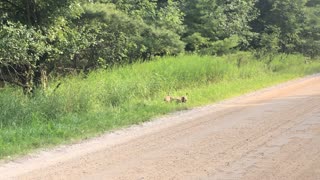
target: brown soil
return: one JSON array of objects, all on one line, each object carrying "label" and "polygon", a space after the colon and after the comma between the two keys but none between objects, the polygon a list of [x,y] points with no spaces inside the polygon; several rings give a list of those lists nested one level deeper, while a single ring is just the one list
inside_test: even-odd
[{"label": "brown soil", "polygon": [[62,146],[52,150],[45,151],[9,162],[0,164],[0,179],[153,179],[304,179],[320,179],[320,76],[316,75],[287,83],[213,105],[194,109],[189,111],[179,112],[145,124],[118,131],[87,141],[69,146]]}]

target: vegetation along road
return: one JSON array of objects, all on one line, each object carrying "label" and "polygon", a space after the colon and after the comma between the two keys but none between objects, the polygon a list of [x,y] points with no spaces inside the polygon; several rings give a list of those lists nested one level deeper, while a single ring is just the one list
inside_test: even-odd
[{"label": "vegetation along road", "polygon": [[[197,179],[320,179],[320,146],[319,103],[320,75],[311,76],[265,90],[261,89],[290,80],[320,72],[320,0],[123,0],[0,0],[0,179]],[[177,102],[164,102],[164,96],[169,101],[171,96]],[[250,92],[255,93],[224,101]]]},{"label": "vegetation along road", "polygon": [[212,105],[173,114],[157,120],[108,134],[92,140],[66,147],[61,147],[35,155],[20,159],[0,166],[1,179],[11,178],[26,179],[129,179],[244,179],[320,179],[320,75],[314,75],[232,99]]}]

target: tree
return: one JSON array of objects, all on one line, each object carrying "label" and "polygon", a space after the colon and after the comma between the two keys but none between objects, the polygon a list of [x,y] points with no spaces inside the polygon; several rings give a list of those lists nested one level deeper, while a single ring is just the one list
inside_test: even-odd
[{"label": "tree", "polygon": [[[184,31],[183,22],[183,15],[179,9],[178,3],[169,0],[159,8],[156,2],[145,0],[134,1],[126,0],[119,1],[109,0],[100,0],[101,3],[95,3],[91,5],[96,7],[91,7],[91,11],[99,9],[98,6],[111,6],[115,5],[116,8],[100,11],[100,14],[104,14],[105,18],[95,21],[89,21],[102,23],[106,27],[100,32],[105,33],[104,39],[108,39],[107,36],[114,35],[115,42],[109,42],[113,46],[108,46],[103,49],[108,50],[112,50],[115,44],[121,43],[121,39],[118,39],[119,35],[123,38],[123,43],[119,47],[123,48],[121,53],[123,57],[115,61],[124,63],[127,62],[133,62],[134,60],[141,59],[147,60],[155,56],[172,55],[178,54],[184,50],[184,44],[180,39],[180,35]],[[104,53],[104,57],[108,57],[108,53]],[[109,57],[108,61],[113,57]],[[107,41],[103,43],[106,45]]]},{"label": "tree", "polygon": [[13,23],[9,21],[5,23],[7,24],[0,27],[0,55],[1,53],[0,62],[0,80],[9,82],[23,87],[26,92],[30,91],[30,88],[33,86],[36,66],[37,66],[37,62],[42,60],[42,56],[48,49],[44,42],[45,37],[38,31],[33,28],[27,28],[27,26],[20,23]]},{"label": "tree", "polygon": [[306,3],[306,5],[304,11],[306,15],[306,22],[304,26],[303,25],[302,38],[302,42],[299,47],[299,52],[304,53],[304,54],[313,58],[320,55],[320,1],[318,0],[311,0]]},{"label": "tree", "polygon": [[[23,0],[5,0],[0,2],[0,15],[2,23],[0,25],[0,33],[2,38],[0,51],[5,52],[1,54],[0,67],[3,81],[13,82],[23,87],[26,93],[30,93],[36,87],[45,84],[44,79],[45,81],[49,68],[50,62],[54,61],[57,55],[63,52],[60,46],[69,45],[69,43],[65,43],[67,39],[67,36],[72,36],[72,32],[66,32],[70,19],[75,18],[81,13],[81,8],[77,0]],[[8,74],[15,74],[15,76],[8,76]],[[19,44],[12,44],[12,42],[16,42]]]},{"label": "tree", "polygon": [[[305,19],[306,19],[304,10],[305,2],[300,0],[259,0],[256,5],[260,12],[260,15],[256,21],[254,21],[253,26],[254,30],[262,36],[260,37],[266,37],[266,33],[271,35],[277,32],[273,31],[270,31],[270,29],[280,29],[279,39],[279,43],[280,51],[289,53],[292,52],[297,51],[297,47],[301,44],[301,33],[303,32],[303,28],[305,24]],[[266,44],[262,44],[263,47]]]},{"label": "tree", "polygon": [[[185,23],[187,26],[187,31],[185,35],[185,39],[189,39],[188,36],[193,36],[198,33],[204,38],[208,38],[210,42],[220,41],[229,38],[234,35],[238,36],[239,40],[238,45],[245,50],[248,46],[252,38],[255,34],[251,32],[251,28],[248,24],[252,21],[257,17],[257,12],[254,6],[255,4],[255,0],[239,0],[235,1],[227,0],[229,1],[211,0],[196,0],[194,1],[186,1],[183,11],[186,15],[185,18]],[[187,47],[194,46],[189,44]]]}]

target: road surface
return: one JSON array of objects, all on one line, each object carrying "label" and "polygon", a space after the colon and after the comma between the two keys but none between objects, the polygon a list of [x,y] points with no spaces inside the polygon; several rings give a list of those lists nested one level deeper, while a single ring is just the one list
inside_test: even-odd
[{"label": "road surface", "polygon": [[247,180],[254,179],[309,179],[313,180],[320,179],[320,76],[316,75],[297,80],[208,106],[182,112],[175,113],[151,122],[106,134],[100,137],[69,146],[62,146],[52,150],[43,151],[14,161],[0,164],[0,179],[138,179],[243,179]]}]

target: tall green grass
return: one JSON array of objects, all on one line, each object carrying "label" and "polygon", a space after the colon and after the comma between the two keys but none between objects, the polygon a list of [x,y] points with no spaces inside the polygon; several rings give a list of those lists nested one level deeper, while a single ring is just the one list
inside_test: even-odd
[{"label": "tall green grass", "polygon": [[[13,155],[26,153],[33,149],[41,147],[47,147],[55,144],[72,142],[99,134],[109,130],[147,121],[154,117],[170,112],[189,108],[210,103],[238,95],[291,79],[313,73],[320,72],[320,61],[311,61],[301,55],[279,55],[257,60],[252,54],[241,52],[236,54],[219,57],[189,55],[163,58],[150,62],[143,62],[107,70],[99,70],[86,75],[81,75],[53,80],[46,92],[38,91],[33,98],[24,96],[21,90],[9,87],[0,91],[0,158],[6,158]],[[189,101],[185,104],[167,103],[163,102],[163,97],[168,94],[180,96],[189,93]],[[62,83],[60,87],[54,91],[55,86],[58,82]]]}]

